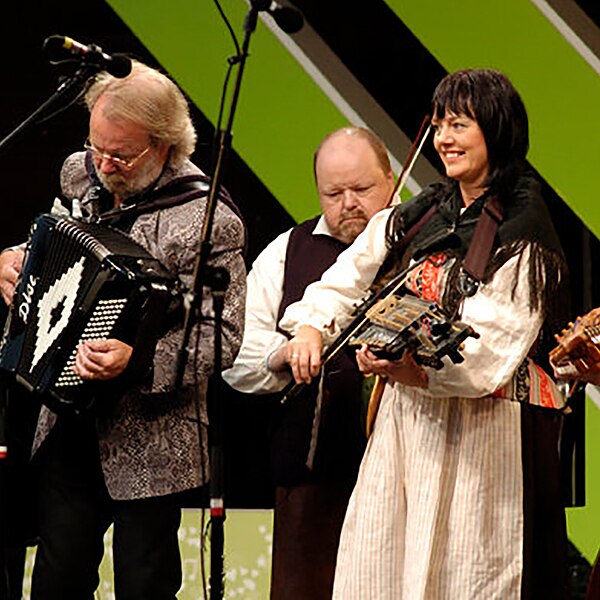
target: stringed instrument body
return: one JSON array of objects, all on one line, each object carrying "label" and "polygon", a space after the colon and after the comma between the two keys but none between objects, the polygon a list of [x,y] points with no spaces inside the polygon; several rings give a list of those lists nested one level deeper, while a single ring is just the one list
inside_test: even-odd
[{"label": "stringed instrument body", "polygon": [[[412,356],[416,363],[438,369],[443,367],[442,357],[448,356],[453,363],[461,363],[464,359],[460,353],[464,340],[468,337],[478,338],[479,334],[465,323],[447,319],[442,310],[435,302],[422,299],[409,294],[400,295],[392,293],[372,305],[366,312],[366,319],[354,332],[348,341],[348,345],[358,347],[366,344],[376,356],[390,360],[400,359],[407,350],[412,352]],[[371,434],[385,386],[386,378],[376,374],[368,406],[366,421],[366,432],[368,438]]]},{"label": "stringed instrument body", "polygon": [[461,322],[448,320],[441,309],[435,302],[424,300],[409,294],[401,295],[391,294],[372,306],[366,313],[367,319],[361,327],[350,338],[348,344],[354,346],[368,345],[370,350],[379,357],[391,360],[400,359],[406,349],[412,351],[415,362],[438,369],[443,367],[442,357],[447,356],[455,363],[460,363],[463,359],[459,351],[466,337],[480,337],[471,327]]},{"label": "stringed instrument body", "polygon": [[600,372],[600,307],[592,310],[568,325],[559,335],[555,335],[558,344],[549,354],[550,360],[558,377],[565,378],[575,378]]}]

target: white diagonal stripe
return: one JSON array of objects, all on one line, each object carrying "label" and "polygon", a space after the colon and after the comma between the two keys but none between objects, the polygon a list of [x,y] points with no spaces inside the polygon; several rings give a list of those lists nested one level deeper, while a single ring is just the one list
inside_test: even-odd
[{"label": "white diagonal stripe", "polygon": [[554,26],[561,34],[565,39],[575,50],[592,68],[596,73],[600,75],[600,60],[596,55],[551,6],[544,0],[530,0]]}]

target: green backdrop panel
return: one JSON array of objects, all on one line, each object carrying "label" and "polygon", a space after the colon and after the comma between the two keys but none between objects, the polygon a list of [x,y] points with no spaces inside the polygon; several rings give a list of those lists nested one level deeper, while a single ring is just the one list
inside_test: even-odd
[{"label": "green backdrop panel", "polygon": [[[233,125],[233,145],[236,151],[296,220],[302,220],[315,215],[320,210],[312,176],[312,154],[322,137],[331,130],[346,124],[343,116],[281,44],[260,19],[250,44],[250,53],[243,76],[241,91]],[[229,57],[236,53],[231,38],[212,1],[185,0],[132,2],[128,0],[108,0],[111,6],[136,35],[178,82],[200,109],[214,124],[218,116],[220,97]],[[242,0],[223,0],[221,4],[241,44],[243,37],[243,22],[249,6]],[[232,79],[228,89],[234,88]]]},{"label": "green backdrop panel", "polygon": [[567,42],[530,0],[462,0],[458,3],[415,0],[386,0],[388,4],[411,30],[448,71],[471,67],[494,67],[506,72],[521,94],[529,112],[531,131],[531,149],[529,157],[534,166],[596,235],[600,235],[600,210],[596,192],[595,164],[600,157],[600,120],[596,117],[600,104],[600,77]]}]

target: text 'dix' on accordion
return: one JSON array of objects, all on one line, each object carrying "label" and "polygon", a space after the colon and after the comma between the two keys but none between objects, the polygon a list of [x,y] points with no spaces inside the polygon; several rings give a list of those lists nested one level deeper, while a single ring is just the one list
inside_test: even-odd
[{"label": "text 'dix' on accordion", "polygon": [[127,236],[109,227],[80,222],[47,214],[37,218],[32,227],[23,265],[0,346],[0,368],[15,374],[17,380],[31,391],[51,397],[53,403],[78,409],[85,408],[103,383],[86,382],[74,373],[73,368],[78,345],[85,340],[116,338],[135,347],[127,372],[148,368],[159,333],[159,328],[175,289],[174,279],[160,262]]},{"label": "text 'dix' on accordion", "polygon": [[366,313],[367,319],[350,339],[348,344],[355,346],[368,345],[370,350],[379,357],[392,360],[401,358],[405,350],[413,350],[413,358],[417,363],[439,369],[443,366],[442,359],[446,355],[455,363],[460,363],[463,359],[459,352],[462,342],[469,336],[476,338],[480,337],[471,327],[461,322],[448,320],[441,309],[435,302],[427,301],[411,295],[400,296],[392,294],[372,306]]}]

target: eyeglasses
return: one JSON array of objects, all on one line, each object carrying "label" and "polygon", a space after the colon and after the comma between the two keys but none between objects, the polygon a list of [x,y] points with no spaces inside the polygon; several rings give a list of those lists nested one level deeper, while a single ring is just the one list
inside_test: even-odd
[{"label": "eyeglasses", "polygon": [[84,144],[84,148],[92,153],[95,158],[103,159],[111,162],[118,167],[128,170],[132,169],[143,156],[150,150],[150,145],[138,154],[130,158],[125,158],[102,152],[91,144],[91,143],[88,139]]}]

